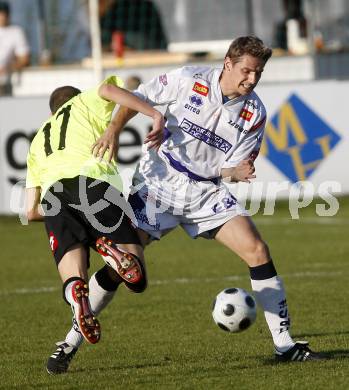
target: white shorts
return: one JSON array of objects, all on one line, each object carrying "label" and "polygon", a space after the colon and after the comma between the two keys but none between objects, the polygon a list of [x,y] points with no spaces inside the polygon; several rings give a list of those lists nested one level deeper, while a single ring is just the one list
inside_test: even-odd
[{"label": "white shorts", "polygon": [[133,180],[133,187],[129,196],[129,200],[137,220],[137,226],[154,238],[158,239],[179,225],[193,238],[200,236],[207,238],[214,238],[218,228],[237,215],[248,215],[245,209],[239,205],[236,199],[230,192],[227,186],[222,182],[217,185],[207,181],[197,181],[192,179],[168,165],[159,156],[153,157],[151,163],[142,161],[137,168]]}]

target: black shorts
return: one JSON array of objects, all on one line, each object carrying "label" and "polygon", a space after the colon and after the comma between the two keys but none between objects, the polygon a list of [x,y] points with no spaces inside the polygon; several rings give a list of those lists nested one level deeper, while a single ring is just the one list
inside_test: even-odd
[{"label": "black shorts", "polygon": [[105,182],[82,176],[69,179],[63,179],[51,186],[43,198],[42,204],[45,209],[45,224],[51,248],[57,265],[68,250],[73,246],[80,243],[87,249],[89,267],[89,247],[95,249],[95,243],[98,238],[104,236],[120,244],[141,244],[137,233],[130,220],[123,210],[127,210],[130,206],[120,192]]}]

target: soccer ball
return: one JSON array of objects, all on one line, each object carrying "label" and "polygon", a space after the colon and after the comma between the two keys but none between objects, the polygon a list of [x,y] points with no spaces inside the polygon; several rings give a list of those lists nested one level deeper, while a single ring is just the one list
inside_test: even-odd
[{"label": "soccer ball", "polygon": [[212,315],[215,322],[222,330],[235,333],[240,332],[247,329],[255,322],[257,313],[255,298],[242,288],[237,288],[228,288],[220,292],[216,297],[213,303],[212,311]]}]

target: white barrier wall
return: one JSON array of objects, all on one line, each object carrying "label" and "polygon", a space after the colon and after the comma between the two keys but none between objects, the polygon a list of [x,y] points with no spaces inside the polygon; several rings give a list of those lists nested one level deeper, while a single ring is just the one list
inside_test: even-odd
[{"label": "white barrier wall", "polygon": [[[349,193],[349,176],[348,172],[349,162],[349,131],[346,116],[346,96],[349,89],[349,82],[334,81],[269,85],[265,85],[258,88],[257,92],[265,103],[268,113],[268,121],[265,138],[261,153],[256,162],[257,179],[253,185],[233,185],[232,190],[243,196],[248,193],[251,198],[259,197],[262,192],[264,197],[274,196],[285,197],[299,181],[308,181],[317,193],[321,193],[326,186],[330,186],[329,192],[340,193]],[[12,192],[14,204],[19,202],[20,191],[13,191],[13,185],[26,177],[26,156],[30,142],[37,129],[49,114],[47,97],[36,97],[34,98],[0,98],[0,213],[4,214],[11,213],[10,202]],[[151,122],[148,118],[137,116],[128,125],[121,137],[119,161],[122,169],[128,168],[133,169],[140,155],[142,142]]]},{"label": "white barrier wall", "polygon": [[[260,155],[255,162],[257,178],[253,186],[249,186],[249,197],[258,198],[262,190],[264,199],[272,196],[282,197],[299,195],[299,191],[296,191],[297,183],[307,181],[307,187],[309,191],[304,193],[310,195],[313,188],[313,195],[320,195],[328,190],[336,195],[349,193],[349,175],[348,171],[349,161],[349,126],[346,119],[346,102],[349,85],[348,81],[332,81],[281,84],[260,87],[257,92],[262,99],[267,109],[268,115],[266,130]],[[244,196],[247,190],[244,184],[239,186]]]}]

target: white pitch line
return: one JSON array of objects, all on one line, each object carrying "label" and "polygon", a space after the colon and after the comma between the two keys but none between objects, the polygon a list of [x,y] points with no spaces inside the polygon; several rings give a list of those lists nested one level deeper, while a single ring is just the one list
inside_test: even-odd
[{"label": "white pitch line", "polygon": [[0,296],[13,295],[20,295],[25,294],[23,295],[30,294],[48,293],[53,292],[59,290],[59,288],[55,287],[42,287],[40,288],[23,288],[5,291],[0,291]]},{"label": "white pitch line", "polygon": [[[223,281],[229,282],[234,281],[247,280],[248,274],[244,275],[233,275],[224,277],[204,278],[178,278],[170,280],[165,279],[161,280],[153,280],[148,283],[153,286],[176,284],[208,283]],[[315,278],[334,277],[343,276],[343,271],[337,271],[332,272],[322,271],[316,272],[308,271],[303,272],[299,272],[279,275],[283,278],[306,278],[308,277]],[[5,291],[0,291],[0,296],[20,295],[48,293],[55,292],[62,289],[59,287],[43,287],[39,288],[23,288]]]}]

